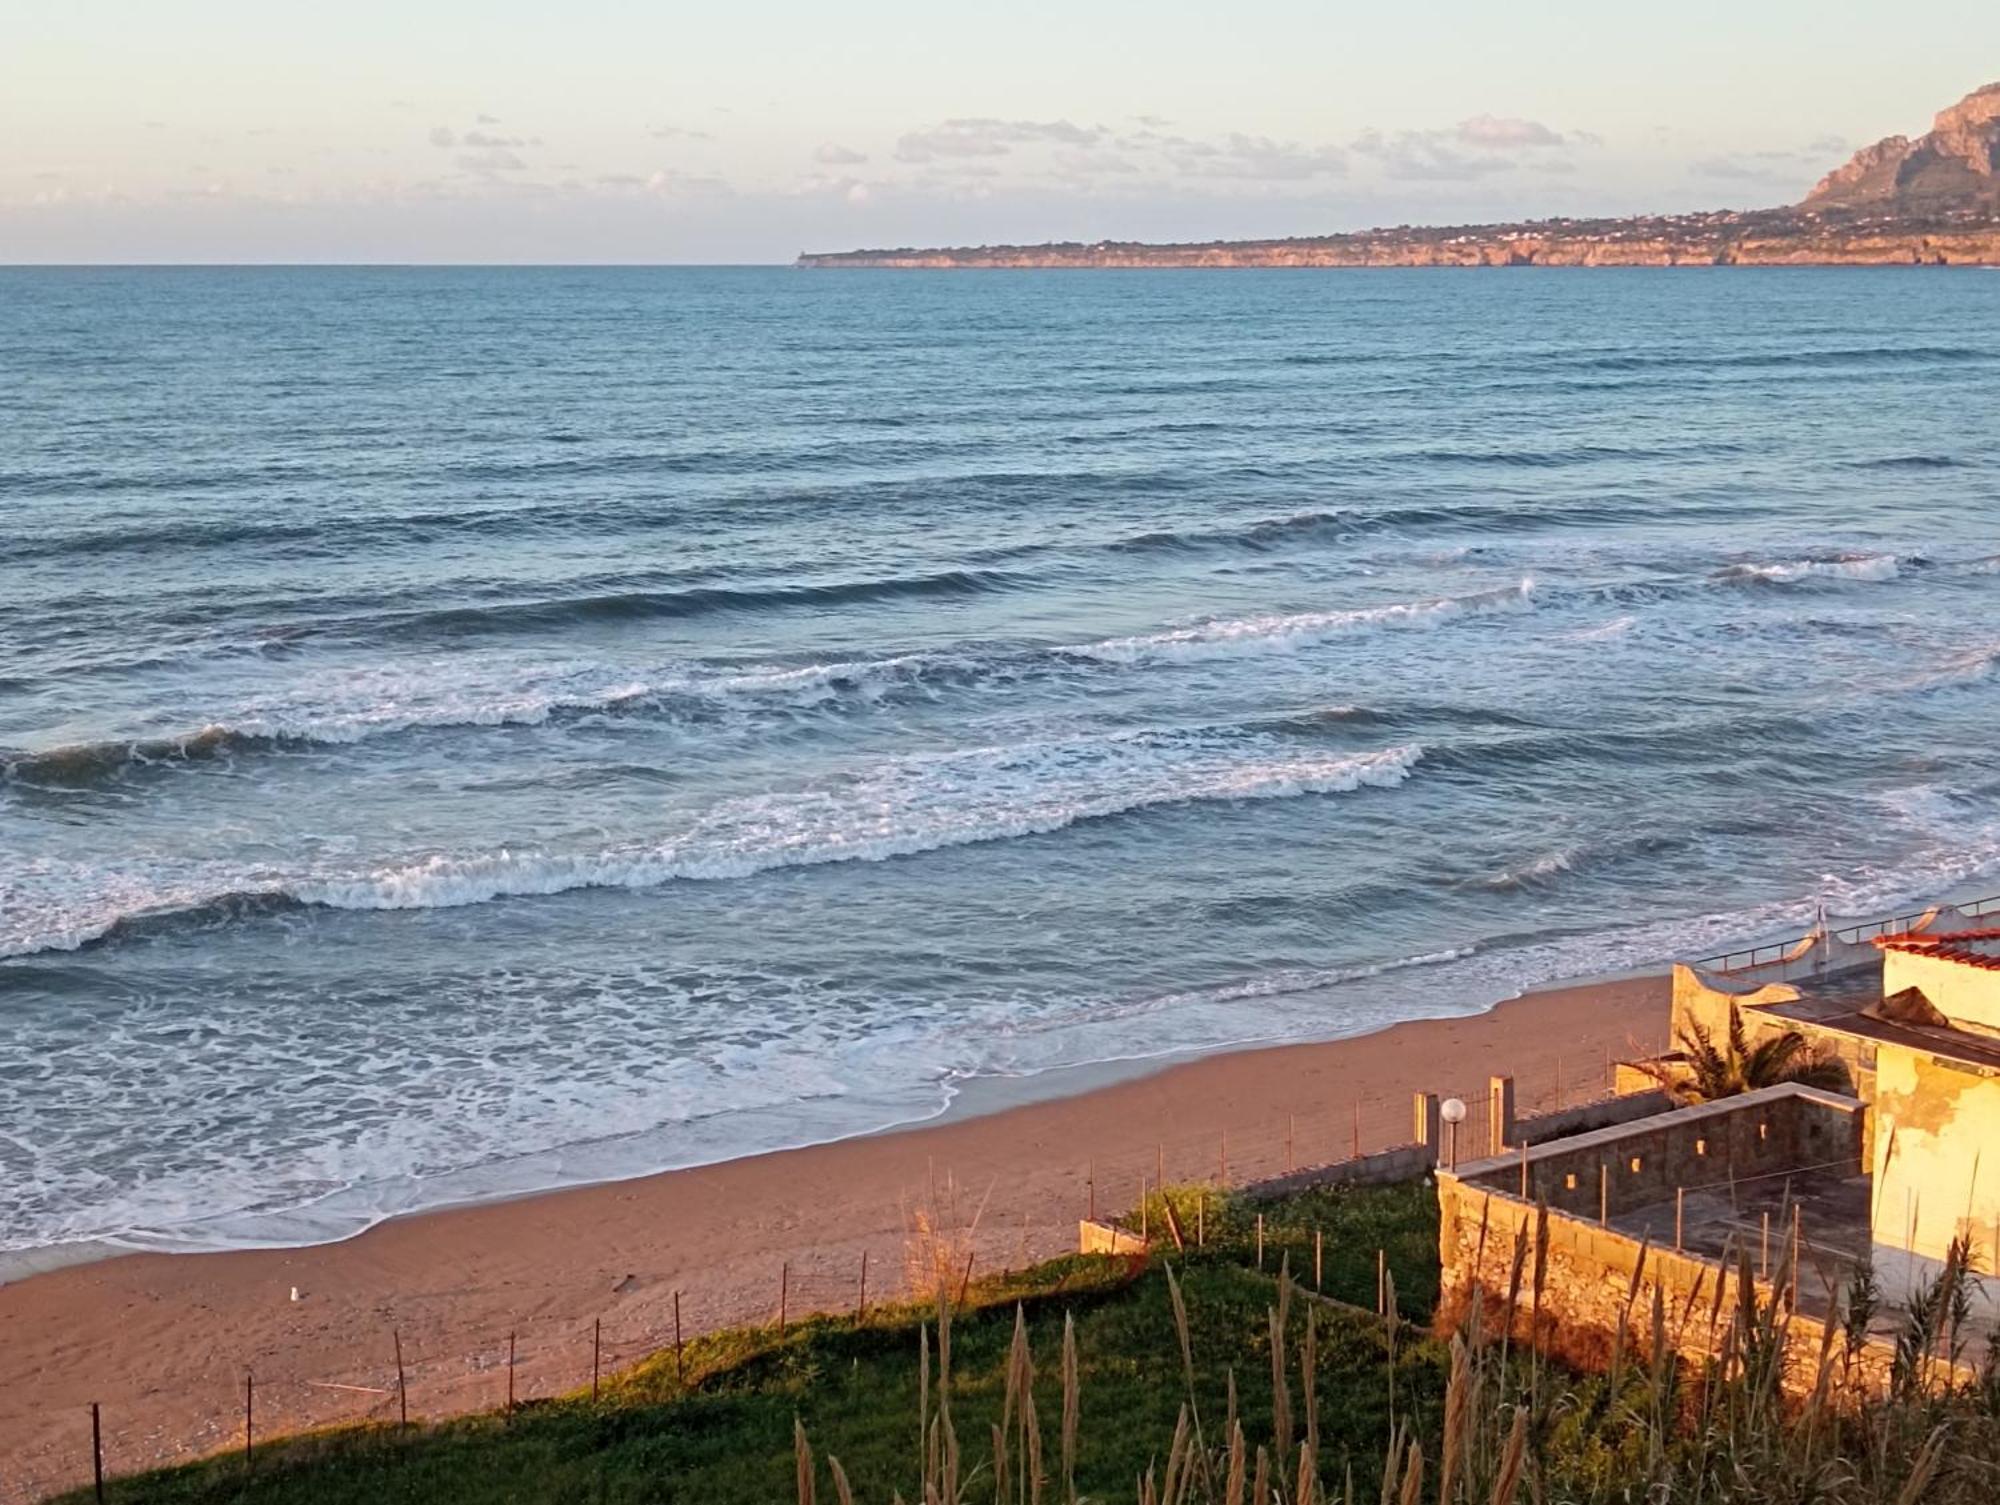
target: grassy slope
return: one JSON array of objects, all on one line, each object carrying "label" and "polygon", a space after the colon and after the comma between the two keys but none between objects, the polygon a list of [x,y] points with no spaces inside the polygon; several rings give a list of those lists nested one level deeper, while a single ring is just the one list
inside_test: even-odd
[{"label": "grassy slope", "polygon": [[[793,1418],[802,1419],[818,1453],[842,1460],[863,1503],[911,1495],[917,1472],[918,1313],[878,1313],[860,1327],[844,1320],[811,1320],[780,1337],[768,1330],[721,1334],[689,1347],[689,1385],[678,1383],[671,1352],[640,1364],[610,1387],[600,1405],[577,1399],[537,1404],[509,1418],[487,1415],[398,1434],[377,1429],[328,1433],[262,1446],[252,1473],[233,1457],[121,1480],[108,1493],[124,1502],[270,1501],[318,1505],[380,1505],[386,1501],[460,1502],[667,1501],[754,1505],[793,1498]],[[1053,1467],[1063,1315],[1075,1318],[1083,1384],[1079,1485],[1091,1494],[1126,1497],[1136,1475],[1165,1455],[1184,1392],[1164,1271],[1079,1257],[973,1288],[970,1309],[954,1323],[954,1412],[969,1470],[988,1458],[987,1428],[1000,1417],[1005,1358],[1017,1301],[1026,1310],[1037,1370],[1037,1395]],[[1266,1271],[1252,1269],[1253,1214],[1239,1204],[1207,1213],[1208,1249],[1181,1256],[1203,1418],[1220,1434],[1227,1371],[1234,1367],[1246,1432],[1254,1441],[1269,1436],[1270,1360],[1266,1321],[1281,1251],[1310,1289],[1315,1228],[1324,1233],[1326,1294],[1373,1309],[1377,1248],[1386,1248],[1405,1316],[1427,1317],[1437,1288],[1435,1195],[1426,1186],[1305,1194],[1266,1208]],[[1371,1316],[1320,1305],[1318,1370],[1324,1453],[1330,1479],[1351,1459],[1358,1477],[1378,1471],[1389,1424],[1383,1329]],[[1397,1407],[1431,1419],[1443,1393],[1443,1351],[1407,1330],[1399,1354]],[[1294,1303],[1292,1347],[1295,1356],[1306,1303]]]}]

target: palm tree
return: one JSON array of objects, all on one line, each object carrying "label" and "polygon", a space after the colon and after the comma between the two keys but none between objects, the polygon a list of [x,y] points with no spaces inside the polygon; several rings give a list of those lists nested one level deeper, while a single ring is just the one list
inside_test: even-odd
[{"label": "palm tree", "polygon": [[1682,1106],[1706,1103],[1788,1082],[1842,1092],[1851,1089],[1847,1069],[1837,1057],[1812,1047],[1805,1035],[1793,1027],[1767,1035],[1751,1045],[1737,1004],[1731,1002],[1727,1036],[1720,1044],[1703,1024],[1692,1020],[1678,1032],[1677,1042],[1684,1061],[1665,1059],[1645,1064],[1644,1069]]}]

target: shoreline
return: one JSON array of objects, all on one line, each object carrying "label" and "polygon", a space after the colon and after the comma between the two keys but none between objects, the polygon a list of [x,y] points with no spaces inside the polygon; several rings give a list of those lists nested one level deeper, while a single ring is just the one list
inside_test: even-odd
[{"label": "shoreline", "polygon": [[413,1415],[437,1417],[497,1404],[509,1334],[517,1335],[521,1393],[542,1396],[589,1381],[591,1324],[602,1320],[607,1368],[669,1343],[677,1293],[689,1332],[774,1317],[782,1283],[793,1313],[851,1305],[864,1252],[875,1296],[900,1286],[911,1214],[920,1207],[945,1224],[966,1227],[982,1268],[1020,1265],[1074,1248],[1077,1218],[1130,1204],[1144,1179],[1244,1181],[1408,1140],[1415,1090],[1482,1095],[1490,1071],[1516,1076],[1522,1112],[1598,1094],[1610,1056],[1658,1046],[1667,1024],[1668,981],[1662,972],[1531,991],[1482,1010],[1407,1021],[1358,1035],[968,1081],[941,1115],[897,1128],[699,1166],[392,1217],[342,1242],[184,1254],[140,1251],[64,1265],[0,1286],[0,1339],[20,1380],[0,1400],[0,1499],[23,1499],[88,1478],[88,1406],[103,1405],[107,1468],[118,1474],[228,1446],[239,1423],[243,1371],[257,1373],[259,1415],[273,1432],[381,1416],[394,1404],[391,1333],[402,1336]]},{"label": "shoreline", "polygon": [[[1254,1037],[1222,1044],[1179,1046],[1153,1053],[1071,1063],[1018,1073],[980,1072],[943,1081],[944,1100],[933,1110],[874,1126],[849,1129],[672,1164],[506,1185],[509,1162],[452,1171],[437,1179],[489,1180],[489,1188],[355,1217],[328,1217],[318,1212],[328,1201],[363,1188],[347,1187],[320,1202],[256,1212],[219,1214],[187,1223],[189,1229],[234,1222],[275,1231],[291,1223],[299,1237],[245,1237],[206,1242],[193,1235],[178,1239],[171,1231],[103,1235],[0,1252],[0,1289],[57,1270],[135,1255],[194,1255],[297,1250],[346,1243],[388,1223],[431,1214],[462,1211],[634,1181],[855,1140],[912,1132],[1021,1107],[1084,1095],[1203,1060],[1248,1052],[1355,1042],[1403,1025],[1465,1017],[1490,1011],[1532,993],[1603,985],[1651,975],[1652,969],[1637,968],[1562,979],[1439,1013],[1368,1023],[1352,1031],[1291,1037]],[[567,1146],[522,1158],[558,1157],[578,1147]]]}]

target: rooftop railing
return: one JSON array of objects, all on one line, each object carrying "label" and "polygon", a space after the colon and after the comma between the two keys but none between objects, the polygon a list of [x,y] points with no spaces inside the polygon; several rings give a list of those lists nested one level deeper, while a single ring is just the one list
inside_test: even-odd
[{"label": "rooftop railing", "polygon": [[[1880,936],[1905,934],[1940,909],[1949,909],[1972,919],[2000,911],[2000,894],[1979,899],[1931,906],[1921,910],[1824,931],[1824,938],[1857,946]],[[1822,931],[1816,930],[1790,938],[1695,960],[1690,964],[1704,971],[1723,974],[1748,971],[1786,961],[1822,937]]]}]

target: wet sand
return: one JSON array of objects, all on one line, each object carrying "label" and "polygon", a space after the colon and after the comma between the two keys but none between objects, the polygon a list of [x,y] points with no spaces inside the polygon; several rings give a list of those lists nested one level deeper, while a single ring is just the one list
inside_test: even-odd
[{"label": "wet sand", "polygon": [[776,1317],[782,1283],[790,1313],[851,1307],[867,1251],[871,1299],[901,1287],[911,1219],[919,1209],[973,1230],[979,1268],[1018,1265],[1074,1248],[1078,1218],[1131,1205],[1144,1179],[1245,1181],[1409,1140],[1416,1090],[1461,1095],[1473,1104],[1464,1153],[1482,1149],[1481,1105],[1489,1072],[1513,1073],[1524,1113],[1601,1094],[1609,1058],[1657,1048],[1667,1028],[1668,984],[1663,975],[1538,991],[1472,1016],[1407,1023],[1365,1037],[1206,1056],[1063,1096],[1044,1096],[1063,1083],[975,1083],[947,1118],[914,1128],[637,1179],[395,1219],[338,1245],[196,1254],[134,1254],[58,1268],[0,1287],[0,1500],[27,1500],[89,1479],[90,1403],[103,1406],[107,1469],[119,1474],[241,1442],[244,1373],[254,1371],[259,1432],[394,1414],[393,1332],[402,1335],[412,1415],[439,1416],[503,1402],[509,1333],[516,1334],[518,1393],[531,1398],[589,1383],[593,1322],[601,1320],[607,1369],[671,1342],[676,1291],[686,1332]]}]

